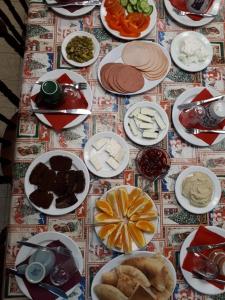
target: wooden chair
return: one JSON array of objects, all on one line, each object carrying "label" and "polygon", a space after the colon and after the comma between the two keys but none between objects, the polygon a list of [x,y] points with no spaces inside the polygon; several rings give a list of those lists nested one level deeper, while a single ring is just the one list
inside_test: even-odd
[{"label": "wooden chair", "polygon": [[[22,57],[23,57],[25,46],[26,25],[24,23],[21,18],[21,17],[16,10],[11,0],[3,0],[3,1],[8,8],[12,16],[11,17],[0,9],[0,37],[3,37],[10,46],[14,48],[17,53]],[[19,33],[10,20],[11,18],[12,17],[13,17],[22,30],[22,35],[20,34]],[[28,8],[27,4],[25,0],[18,0],[18,3],[20,3],[24,10],[27,15],[28,12]],[[11,31],[12,35],[8,32]]]}]

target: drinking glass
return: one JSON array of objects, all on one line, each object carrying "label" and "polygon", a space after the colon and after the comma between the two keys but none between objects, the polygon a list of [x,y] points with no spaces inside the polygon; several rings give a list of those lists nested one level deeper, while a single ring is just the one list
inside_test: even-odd
[{"label": "drinking glass", "polygon": [[78,270],[74,260],[72,257],[61,263],[56,264],[53,268],[50,274],[50,279],[52,283],[53,284],[57,286],[61,286],[68,282],[69,280],[73,275]]}]

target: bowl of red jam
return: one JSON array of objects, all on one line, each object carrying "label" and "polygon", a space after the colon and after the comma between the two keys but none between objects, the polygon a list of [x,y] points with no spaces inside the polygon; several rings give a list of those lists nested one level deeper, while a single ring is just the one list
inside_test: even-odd
[{"label": "bowl of red jam", "polygon": [[136,164],[138,172],[145,177],[152,181],[156,180],[157,179],[161,179],[167,174],[169,169],[170,169],[171,162],[170,158],[168,154],[164,149],[153,147],[149,147],[143,149],[138,152],[136,159]]}]

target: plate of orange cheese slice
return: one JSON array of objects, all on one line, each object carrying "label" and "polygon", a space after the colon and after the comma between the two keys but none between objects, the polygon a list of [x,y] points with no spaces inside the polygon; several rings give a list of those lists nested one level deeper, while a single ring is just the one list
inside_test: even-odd
[{"label": "plate of orange cheese slice", "polygon": [[99,238],[108,248],[119,252],[130,253],[133,251],[144,248],[150,241],[153,237],[157,229],[158,213],[155,205],[151,198],[141,189],[133,186],[123,185],[124,186],[115,187],[106,192],[101,198],[96,201],[94,218],[95,230]]},{"label": "plate of orange cheese slice", "polygon": [[162,46],[156,43],[148,41],[134,41],[118,46],[107,54],[100,63],[98,71],[98,78],[103,88],[110,92],[117,94],[132,95],[143,93],[153,88],[163,81],[170,69],[171,65],[171,60],[168,51]]}]

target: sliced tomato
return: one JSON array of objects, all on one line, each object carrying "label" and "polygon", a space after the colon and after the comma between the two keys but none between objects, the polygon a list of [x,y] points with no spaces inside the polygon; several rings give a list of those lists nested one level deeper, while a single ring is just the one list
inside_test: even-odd
[{"label": "sliced tomato", "polygon": [[106,9],[108,13],[113,14],[118,16],[122,14],[125,14],[125,10],[121,5],[117,3],[117,4],[114,5],[109,7],[109,8]]},{"label": "sliced tomato", "polygon": [[119,31],[121,36],[130,37],[134,37],[135,38],[140,36],[140,32],[132,32],[134,33],[130,32],[129,33],[126,31],[123,30],[125,29],[120,29]]},{"label": "sliced tomato", "polygon": [[150,23],[150,16],[146,16],[144,23],[139,27],[139,30],[142,31],[146,30]]},{"label": "sliced tomato", "polygon": [[119,4],[119,1],[117,0],[105,0],[104,5],[106,8],[107,8],[116,4]]},{"label": "sliced tomato", "polygon": [[120,20],[121,19],[116,16],[111,14],[106,13],[108,14],[106,15],[105,19],[108,25],[111,29],[118,30],[121,28]]}]

